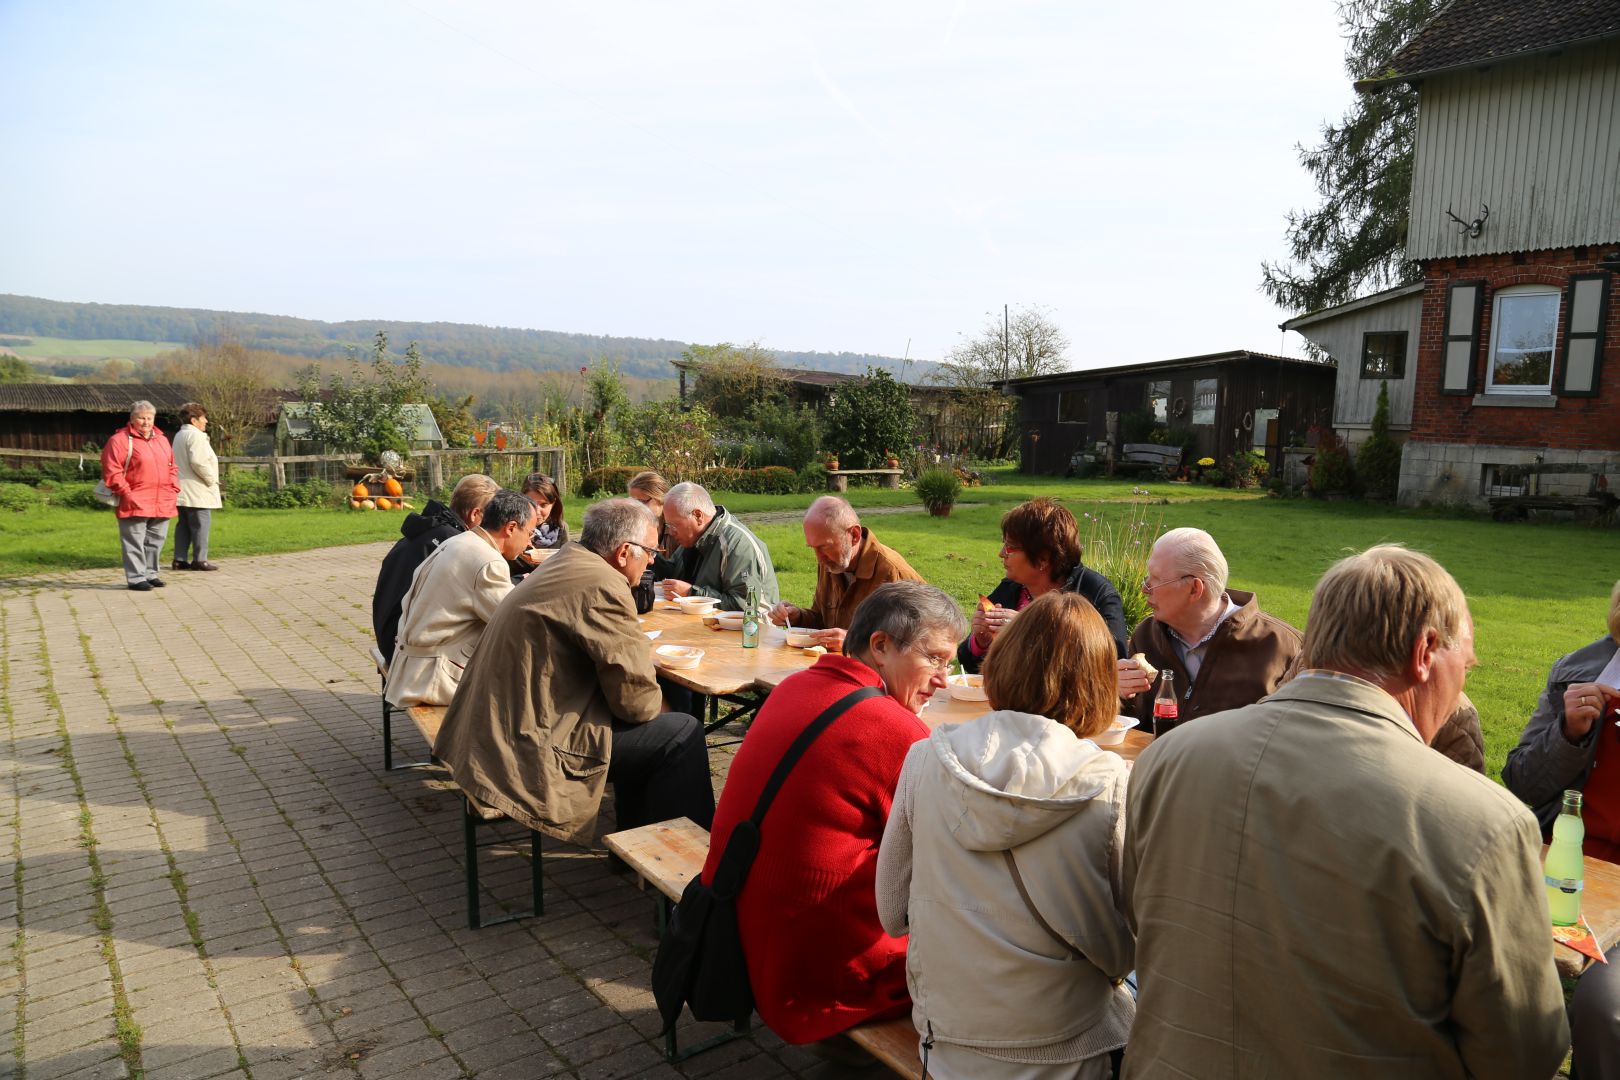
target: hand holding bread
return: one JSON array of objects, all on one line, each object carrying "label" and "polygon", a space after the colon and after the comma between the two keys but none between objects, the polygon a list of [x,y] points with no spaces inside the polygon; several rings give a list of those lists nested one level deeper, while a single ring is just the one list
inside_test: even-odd
[{"label": "hand holding bread", "polygon": [[1117,689],[1120,698],[1130,698],[1150,689],[1159,672],[1146,658],[1145,654],[1139,652],[1129,658],[1118,661]]}]

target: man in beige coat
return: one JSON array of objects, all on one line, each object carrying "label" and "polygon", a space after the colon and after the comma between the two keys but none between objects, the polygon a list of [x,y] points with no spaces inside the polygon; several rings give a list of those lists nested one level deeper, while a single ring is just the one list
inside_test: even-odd
[{"label": "man in beige coat", "polygon": [[1208,1080],[1242,1077],[1524,1078],[1553,1076],[1570,1043],[1541,878],[1539,829],[1530,812],[1490,780],[1444,760],[1426,745],[1456,708],[1467,670],[1474,663],[1472,622],[1458,584],[1433,559],[1397,546],[1380,546],[1337,563],[1317,584],[1303,644],[1306,670],[1263,701],[1178,728],[1143,752],[1129,785],[1124,870],[1124,904],[1138,935],[1139,1008],[1126,1057],[1125,1077],[1195,1076]]},{"label": "man in beige coat", "polygon": [[448,705],[487,624],[512,589],[508,562],[525,548],[537,516],[536,508],[520,493],[500,490],[486,504],[479,524],[443,542],[418,566],[402,604],[394,657],[388,671],[384,697],[395,706]]},{"label": "man in beige coat", "polygon": [[499,810],[525,826],[567,840],[588,840],[593,834],[605,784],[614,783],[617,826],[622,829],[685,815],[707,829],[712,824],[714,800],[702,727],[692,715],[663,712],[649,642],[640,629],[631,590],[658,552],[656,522],[650,511],[630,499],[609,499],[588,508],[578,543],[567,544],[516,587],[486,628],[442,724],[434,749],[461,789],[477,805]]},{"label": "man in beige coat", "polygon": [[207,434],[208,420],[205,408],[197,402],[186,402],[180,410],[184,422],[171,443],[180,485],[177,501],[178,521],[176,526],[172,566],[174,570],[215,571],[219,568],[208,560],[211,511],[222,506],[219,484],[218,459]]}]

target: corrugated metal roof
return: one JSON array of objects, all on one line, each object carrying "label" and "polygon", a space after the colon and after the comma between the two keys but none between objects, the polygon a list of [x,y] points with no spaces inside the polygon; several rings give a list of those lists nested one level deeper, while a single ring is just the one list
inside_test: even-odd
[{"label": "corrugated metal roof", "polygon": [[17,384],[0,384],[0,410],[15,412],[86,412],[127,414],[130,405],[139,400],[150,400],[160,413],[177,412],[182,405],[195,399],[193,388],[183,384],[72,384],[21,383]]},{"label": "corrugated metal roof", "polygon": [[1620,35],[1620,0],[1451,0],[1396,55],[1387,74],[1357,83],[1358,89],[1369,89],[1445,70],[1486,65],[1519,55],[1539,53]]},{"label": "corrugated metal roof", "polygon": [[1399,286],[1340,304],[1299,315],[1280,324],[1279,328],[1285,330],[1295,330],[1327,319],[1334,318],[1362,309],[1376,306],[1422,292],[1425,286],[1423,282],[1416,282],[1407,285]]}]

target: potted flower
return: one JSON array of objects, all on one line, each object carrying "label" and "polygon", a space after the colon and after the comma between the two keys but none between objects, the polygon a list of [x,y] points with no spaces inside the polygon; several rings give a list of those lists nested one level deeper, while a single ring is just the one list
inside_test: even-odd
[{"label": "potted flower", "polygon": [[1213,467],[1216,463],[1213,457],[1206,456],[1197,460],[1198,471],[1195,476],[1194,480],[1202,480],[1204,469]]},{"label": "potted flower", "polygon": [[826,458],[825,467],[830,471],[837,471],[840,466],[839,458],[836,453],[829,453]]},{"label": "potted flower", "polygon": [[963,487],[961,481],[953,469],[940,467],[927,469],[918,476],[914,486],[917,495],[932,516],[948,516]]},{"label": "potted flower", "polygon": [[900,464],[898,457],[886,448],[885,453],[885,467],[891,469],[898,468]]}]

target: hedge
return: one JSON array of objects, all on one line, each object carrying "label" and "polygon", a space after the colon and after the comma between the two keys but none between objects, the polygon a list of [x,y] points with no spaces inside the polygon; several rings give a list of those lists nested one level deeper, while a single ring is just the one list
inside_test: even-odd
[{"label": "hedge", "polygon": [[[704,469],[697,481],[710,490],[754,494],[795,494],[801,490],[800,474],[789,468],[776,465],[754,469],[715,467]],[[631,478],[645,469],[638,466],[600,468],[586,475],[581,482],[581,494],[588,498],[604,493],[614,495],[624,494]]]},{"label": "hedge", "polygon": [[614,495],[622,495],[626,494],[629,481],[640,472],[647,471],[645,466],[621,466],[603,468],[587,473],[583,478],[580,485],[580,494],[588,498],[603,493]]}]

